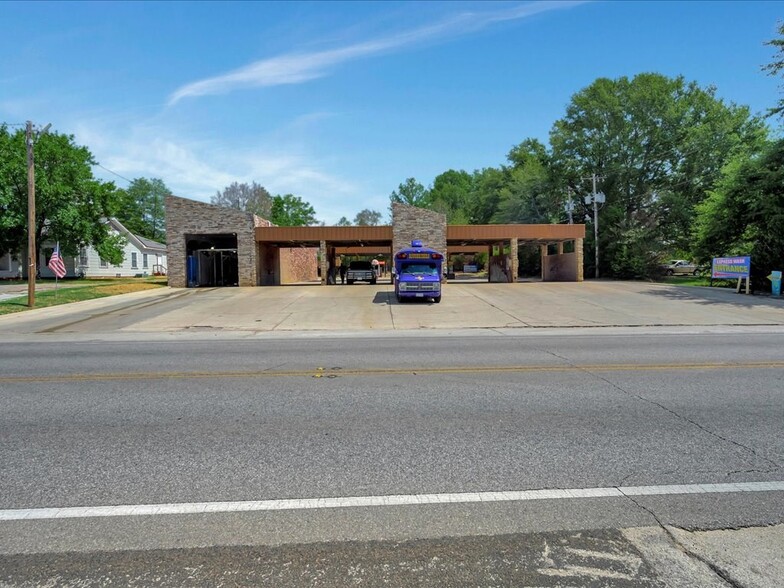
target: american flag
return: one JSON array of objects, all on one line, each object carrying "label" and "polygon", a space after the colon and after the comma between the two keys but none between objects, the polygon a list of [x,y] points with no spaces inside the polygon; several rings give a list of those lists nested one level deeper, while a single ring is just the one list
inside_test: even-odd
[{"label": "american flag", "polygon": [[54,250],[48,263],[49,269],[55,274],[57,278],[63,278],[66,274],[66,269],[62,258],[59,251],[59,241]]}]

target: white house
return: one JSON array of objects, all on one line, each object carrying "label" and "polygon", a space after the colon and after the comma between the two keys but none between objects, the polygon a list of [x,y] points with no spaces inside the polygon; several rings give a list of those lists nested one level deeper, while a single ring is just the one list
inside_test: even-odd
[{"label": "white house", "polygon": [[[62,256],[67,272],[66,277],[130,277],[146,275],[165,275],[167,263],[166,256],[166,245],[135,235],[129,231],[114,217],[107,221],[111,235],[121,235],[125,238],[124,259],[121,264],[115,265],[101,259],[97,251],[91,247],[83,247],[78,257]],[[0,278],[26,278],[27,269],[26,254],[15,255],[8,253],[0,256]],[[46,240],[41,247],[38,267],[41,278],[55,278],[54,273],[46,266],[56,244]]]},{"label": "white house", "polygon": [[22,277],[21,263],[16,257],[10,253],[0,254],[0,279],[17,279]]}]

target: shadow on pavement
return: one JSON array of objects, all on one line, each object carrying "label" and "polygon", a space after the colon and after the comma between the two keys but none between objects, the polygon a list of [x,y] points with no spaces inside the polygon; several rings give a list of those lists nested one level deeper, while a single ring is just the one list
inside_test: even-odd
[{"label": "shadow on pavement", "polygon": [[681,301],[689,301],[705,305],[715,304],[730,305],[742,308],[764,307],[775,308],[784,308],[784,299],[772,297],[764,294],[748,295],[741,293],[736,293],[734,289],[715,289],[702,287],[672,286],[672,287],[647,291],[642,294]]}]

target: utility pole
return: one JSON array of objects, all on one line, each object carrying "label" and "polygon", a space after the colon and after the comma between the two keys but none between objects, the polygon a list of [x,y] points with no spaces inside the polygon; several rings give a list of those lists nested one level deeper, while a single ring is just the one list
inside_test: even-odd
[{"label": "utility pole", "polygon": [[564,205],[564,208],[568,215],[568,224],[573,224],[573,212],[575,207],[575,203],[572,199],[572,192],[571,188],[567,187],[567,199]]},{"label": "utility pole", "polygon": [[[595,247],[595,278],[599,278],[599,250],[598,227],[598,213],[599,209],[598,204],[605,202],[605,194],[602,192],[597,192],[597,181],[603,179],[594,173],[590,177],[592,181],[592,191],[590,195],[586,196],[584,200],[586,205],[592,203],[593,207],[593,219]],[[586,215],[586,220],[591,220],[590,216]]]},{"label": "utility pole", "polygon": [[592,176],[592,197],[593,203],[594,225],[595,251],[595,278],[599,278],[599,251],[598,228],[598,216],[597,193],[596,187],[597,177],[595,173]]},{"label": "utility pole", "polygon": [[[33,121],[26,121],[26,128],[27,172],[28,178],[28,306],[32,308],[35,304],[35,292],[37,269],[36,242],[36,218],[34,144],[35,139]],[[48,124],[42,129],[40,129],[38,134],[46,134],[52,124]]]},{"label": "utility pole", "polygon": [[26,134],[28,189],[28,306],[32,308],[35,304],[36,268],[37,263],[36,254],[36,237],[35,233],[36,229],[35,218],[35,176],[34,161],[33,138],[33,123],[27,120],[26,127]]}]

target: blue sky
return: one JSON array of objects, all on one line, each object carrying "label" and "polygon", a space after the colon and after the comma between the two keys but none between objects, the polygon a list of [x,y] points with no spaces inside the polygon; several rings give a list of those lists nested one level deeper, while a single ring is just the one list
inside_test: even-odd
[{"label": "blue sky", "polygon": [[[783,2],[483,2],[222,2],[100,3],[0,2],[0,122],[50,124],[88,147],[101,165],[126,178],[159,177],[178,195],[204,201],[233,181],[261,183],[274,194],[293,193],[314,204],[318,218],[330,225],[367,207],[388,214],[389,193],[409,176],[426,185],[447,169],[476,169],[504,164],[509,148],[532,136],[546,142],[552,123],[563,115],[571,96],[598,78],[654,72],[716,86],[718,96],[761,113],[779,99],[779,83],[759,70],[774,54],[763,42],[773,38],[784,13]],[[95,175],[124,186],[128,183],[98,167]]]}]

